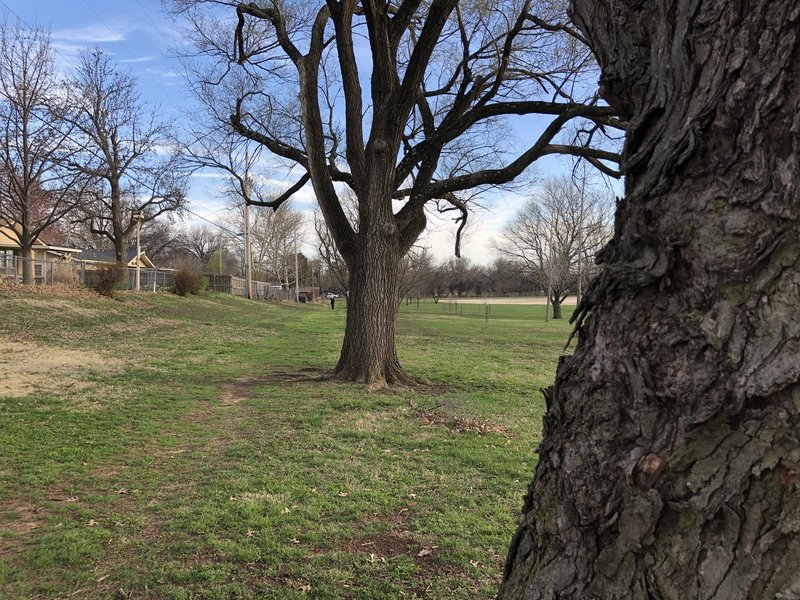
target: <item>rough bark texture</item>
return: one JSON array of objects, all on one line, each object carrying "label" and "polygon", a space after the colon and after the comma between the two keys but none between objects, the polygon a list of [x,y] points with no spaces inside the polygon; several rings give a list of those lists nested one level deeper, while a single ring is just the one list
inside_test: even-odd
[{"label": "rough bark texture", "polygon": [[346,380],[367,383],[377,389],[389,384],[408,382],[397,356],[395,342],[395,325],[398,302],[398,266],[400,255],[397,244],[397,234],[392,232],[391,221],[387,221],[385,227],[378,227],[368,235],[366,231],[360,236],[363,243],[357,248],[351,261],[349,295],[347,306],[347,321],[341,354],[336,369],[337,375]]},{"label": "rough bark texture", "polygon": [[578,307],[581,325],[576,353],[560,362],[555,386],[546,393],[548,409],[538,467],[525,502],[523,519],[511,546],[500,598],[800,598],[800,383],[800,319],[797,314],[800,285],[800,43],[800,3],[796,0],[726,1],[654,0],[573,0],[573,18],[589,37],[601,64],[604,95],[631,123],[624,154],[627,193],[618,206],[615,236],[602,255],[604,268]]}]

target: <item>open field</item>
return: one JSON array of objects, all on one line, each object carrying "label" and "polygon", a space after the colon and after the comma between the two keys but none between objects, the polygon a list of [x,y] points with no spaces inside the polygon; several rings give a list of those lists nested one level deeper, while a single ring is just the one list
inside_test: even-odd
[{"label": "open field", "polygon": [[[545,297],[539,296],[529,296],[527,297],[467,297],[461,298],[457,297],[447,298],[441,298],[439,302],[455,302],[468,304],[511,305],[535,305],[544,306],[547,302]],[[564,306],[570,306],[574,307],[576,303],[576,296],[568,296],[564,302]]]},{"label": "open field", "polygon": [[570,327],[565,321],[544,323],[542,306],[508,305],[461,307],[457,314],[432,303],[402,305],[398,324],[400,357],[409,371],[431,383],[414,390],[368,395],[361,387],[313,380],[336,362],[344,323],[344,306],[278,306],[214,294],[192,297],[123,294],[111,301],[88,293],[58,296],[0,289],[0,359],[4,374],[0,393],[0,598],[448,598],[492,598],[533,465],[544,406],[538,389],[550,383]]}]

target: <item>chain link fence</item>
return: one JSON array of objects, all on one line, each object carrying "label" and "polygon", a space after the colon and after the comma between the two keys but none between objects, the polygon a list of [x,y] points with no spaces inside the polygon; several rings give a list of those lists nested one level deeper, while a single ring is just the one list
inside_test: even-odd
[{"label": "chain link fence", "polygon": [[[27,263],[31,264],[33,279],[33,284],[38,285],[81,284],[90,288],[97,282],[99,264],[78,260],[38,260],[15,256],[0,255],[0,283],[9,284],[23,284],[23,273]],[[144,268],[140,268],[140,290],[152,292],[173,287],[173,274],[171,270]],[[131,289],[135,289],[137,268],[128,267],[124,283]]]},{"label": "chain link fence", "polygon": [[[32,263],[33,282],[36,285],[80,284],[92,288],[97,282],[100,264],[79,260],[34,260],[12,255],[0,255],[0,284],[22,284],[24,267],[27,262]],[[165,289],[170,289],[174,286],[173,270],[144,268],[140,268],[139,273],[140,282],[139,287],[140,291],[154,292]],[[221,274],[204,274],[208,281],[208,290],[247,297],[246,281],[244,278]],[[252,298],[257,299],[294,299],[294,291],[276,289],[267,282],[261,281],[252,281]],[[127,267],[127,275],[124,279],[126,286],[130,289],[136,289],[136,267]]]}]

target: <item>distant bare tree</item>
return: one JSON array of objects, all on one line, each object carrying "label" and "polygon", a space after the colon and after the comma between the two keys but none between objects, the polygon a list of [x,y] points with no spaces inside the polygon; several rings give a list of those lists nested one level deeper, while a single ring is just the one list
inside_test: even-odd
[{"label": "distant bare tree", "polygon": [[143,223],[141,234],[141,246],[143,250],[147,255],[149,259],[159,266],[170,258],[174,251],[180,248],[181,244],[181,235],[175,228],[174,224],[165,219],[161,218]]},{"label": "distant bare tree", "polygon": [[448,260],[444,265],[445,272],[447,273],[449,293],[459,296],[464,296],[474,289],[477,280],[475,267],[467,257],[456,257]]},{"label": "distant bare tree", "polygon": [[193,226],[181,234],[179,238],[179,246],[184,252],[195,259],[196,263],[196,268],[203,269],[208,265],[210,259],[215,251],[219,249],[220,245],[220,239],[219,235],[206,226]]},{"label": "distant bare tree", "polygon": [[561,305],[568,294],[574,292],[577,280],[578,253],[583,253],[583,264],[587,263],[586,257],[594,255],[610,237],[611,205],[599,195],[588,194],[567,177],[547,179],[538,194],[531,198],[525,206],[507,227],[496,247],[506,257],[522,262],[541,288],[545,290],[553,311],[553,319],[561,318]]},{"label": "distant bare tree", "polygon": [[122,262],[135,229],[137,212],[144,223],[168,212],[181,209],[186,203],[185,189],[187,175],[180,167],[177,151],[171,151],[165,156],[170,138],[168,125],[158,120],[153,110],[148,109],[137,93],[135,80],[113,64],[107,55],[96,49],[82,53],[79,66],[67,86],[68,108],[64,116],[74,128],[72,139],[78,139],[80,154],[74,158],[73,166],[94,180],[94,190],[84,208],[84,220],[93,234],[105,237],[113,243],[118,262]]},{"label": "distant bare tree", "polygon": [[533,282],[523,262],[516,260],[510,260],[506,258],[498,258],[487,268],[487,285],[494,296],[507,296],[511,294],[528,294],[533,292]]},{"label": "distant bare tree", "polygon": [[325,272],[330,290],[342,293],[348,289],[349,281],[349,272],[346,263],[337,250],[332,236],[325,223],[324,219],[319,211],[315,209],[313,217],[313,223],[316,236],[317,246],[317,252],[321,265]]},{"label": "distant bare tree", "polygon": [[[335,240],[320,210],[315,210],[313,221],[316,237],[318,255],[325,269],[334,290],[343,293],[349,289],[349,270],[346,262],[337,248]],[[358,230],[358,201],[354,194],[342,194],[341,203],[344,213],[354,231]]]},{"label": "distant bare tree", "polygon": [[[280,281],[287,286],[295,281],[294,275],[294,254],[296,245],[303,244],[305,216],[289,204],[283,204],[279,210],[257,204],[250,206],[250,221],[251,250],[254,271],[269,279]],[[244,231],[244,222],[243,203],[234,197],[230,203],[232,215],[227,221],[231,229],[238,231]],[[239,253],[243,255],[243,237],[234,237],[231,242],[239,249]],[[258,197],[264,199],[264,195],[259,193]]]},{"label": "distant bare tree", "polygon": [[41,28],[27,29],[18,24],[0,24],[0,224],[8,227],[17,238],[23,257],[28,259],[23,264],[23,283],[33,283],[32,247],[39,235],[61,219],[80,203],[87,178],[67,166],[75,151],[66,142],[71,133],[70,125],[58,119],[59,85],[55,72],[49,33]]},{"label": "distant bare tree", "polygon": [[414,296],[418,297],[424,294],[425,282],[426,277],[432,267],[433,261],[431,254],[427,248],[419,246],[413,246],[406,254],[402,260],[399,271],[399,299],[408,298]]}]

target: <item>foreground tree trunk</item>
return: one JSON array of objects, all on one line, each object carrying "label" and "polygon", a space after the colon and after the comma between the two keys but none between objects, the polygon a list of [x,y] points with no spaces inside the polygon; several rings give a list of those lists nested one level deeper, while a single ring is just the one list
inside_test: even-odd
[{"label": "foreground tree trunk", "polygon": [[800,384],[800,319],[796,316],[800,283],[800,21],[798,0],[723,1],[655,0],[644,9],[635,0],[573,0],[574,19],[589,38],[603,68],[603,94],[630,122],[624,156],[626,194],[618,209],[615,237],[603,253],[604,268],[579,306],[580,341],[574,355],[560,361],[555,386],[545,393],[548,407],[538,465],[525,502],[523,519],[511,545],[500,598],[800,598]]}]

